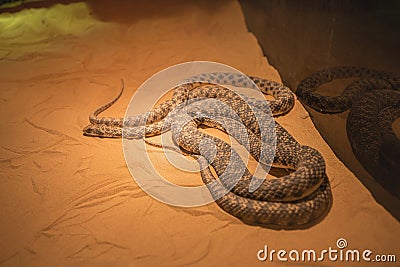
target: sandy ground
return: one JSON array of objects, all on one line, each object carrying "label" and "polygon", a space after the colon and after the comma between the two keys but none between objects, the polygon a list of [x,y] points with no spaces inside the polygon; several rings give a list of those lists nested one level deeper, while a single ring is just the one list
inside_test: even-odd
[{"label": "sandy ground", "polygon": [[[346,238],[349,249],[370,250],[375,254],[395,254],[400,260],[400,248],[398,244],[400,225],[388,212],[375,202],[370,193],[337,158],[315,129],[307,113],[298,101],[291,113],[277,120],[301,143],[319,149],[326,161],[328,174],[333,190],[333,207],[320,223],[303,230],[276,230],[245,224],[223,211],[214,203],[196,208],[177,208],[160,203],[144,193],[131,177],[125,162],[120,140],[97,139],[82,136],[82,129],[88,122],[88,115],[97,107],[115,96],[120,78],[124,78],[126,90],[121,100],[104,114],[122,117],[130,99],[138,86],[153,74],[174,64],[196,60],[206,60],[224,63],[246,73],[280,81],[279,73],[269,65],[253,35],[247,31],[239,4],[234,1],[203,2],[196,4],[177,0],[167,5],[134,4],[130,1],[118,1],[118,7],[106,0],[89,2],[73,2],[0,14],[0,85],[1,117],[0,121],[1,159],[1,224],[0,262],[1,266],[208,266],[299,266],[307,263],[258,262],[256,253],[266,245],[271,249],[313,249],[318,251],[336,247],[336,239]],[[322,266],[365,266],[366,263],[345,263],[326,260],[315,265]],[[155,152],[153,156],[160,158],[159,168],[173,173],[176,169],[161,160],[163,154]],[[400,266],[398,263],[372,264],[382,266]]]}]

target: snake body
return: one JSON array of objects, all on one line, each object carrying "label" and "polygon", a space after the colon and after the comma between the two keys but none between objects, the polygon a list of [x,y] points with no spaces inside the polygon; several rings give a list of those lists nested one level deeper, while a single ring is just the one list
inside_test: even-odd
[{"label": "snake body", "polygon": [[[296,94],[305,104],[320,112],[327,113],[339,113],[348,110],[359,97],[369,91],[379,89],[386,89],[399,90],[400,86],[400,75],[394,73],[358,67],[332,67],[315,73],[302,80],[298,86]],[[360,80],[354,82],[344,89],[342,93],[338,96],[327,96],[316,93],[315,90],[321,85],[337,79],[344,79],[347,78],[360,78]]]},{"label": "snake body", "polygon": [[375,90],[366,94],[357,101],[350,110],[346,128],[348,137],[354,153],[360,162],[371,175],[378,178],[381,184],[395,194],[400,197],[400,141],[394,132],[391,126],[394,121],[400,117],[400,92],[392,90]]},{"label": "snake body", "polygon": [[[330,188],[325,173],[325,163],[320,153],[311,147],[301,146],[285,129],[275,122],[275,129],[277,140],[275,153],[271,166],[284,166],[295,171],[278,179],[268,179],[263,181],[255,191],[249,190],[253,177],[235,151],[231,146],[220,139],[199,131],[197,126],[202,122],[194,119],[188,121],[185,116],[193,117],[190,112],[196,113],[203,108],[202,113],[206,116],[214,115],[222,112],[225,118],[230,116],[218,105],[207,105],[199,101],[198,105],[186,106],[185,112],[179,110],[172,115],[174,123],[171,128],[173,139],[186,150],[202,156],[215,170],[220,182],[216,181],[208,167],[201,171],[202,178],[219,206],[229,213],[247,222],[269,225],[288,226],[300,226],[311,222],[322,216],[330,204]],[[258,161],[261,152],[270,150],[269,142],[265,143],[262,137],[258,134],[235,132],[235,138],[242,144],[242,136],[249,135],[249,152]],[[231,106],[238,114],[245,104],[235,99],[231,91],[213,87],[205,87],[200,90],[208,91],[207,96],[218,98],[218,93],[222,93],[234,102]],[[215,146],[217,151],[212,151],[206,148],[202,150],[200,144],[205,140],[210,140]],[[244,123],[252,120],[241,117]],[[229,130],[237,131],[237,126]],[[230,124],[226,122],[225,127],[229,128]],[[226,188],[232,189],[227,193]],[[246,112],[247,116],[252,114]],[[205,164],[204,159],[201,165]],[[228,134],[232,133],[228,130]]]},{"label": "snake body", "polygon": [[[151,124],[132,124],[118,118],[116,120],[97,118],[99,113],[95,112],[93,123],[84,129],[84,134],[88,136],[138,138],[159,134],[165,129],[171,130],[174,141],[182,148],[198,156],[199,164],[205,167],[201,172],[202,178],[219,206],[229,213],[247,222],[283,226],[300,226],[308,224],[320,217],[328,210],[331,202],[331,193],[329,183],[325,173],[325,163],[320,153],[313,148],[300,145],[285,129],[272,119],[259,123],[252,110],[271,110],[273,114],[284,114],[294,105],[294,98],[289,89],[278,83],[254,77],[250,77],[261,88],[263,93],[271,94],[275,100],[271,101],[259,101],[246,98],[222,86],[210,83],[210,74],[204,74],[204,80],[194,86],[192,80],[188,80],[189,86],[174,88],[184,100],[174,100],[174,95],[169,105],[173,106],[166,112],[157,108],[153,110],[158,120],[151,120]],[[249,190],[253,177],[235,150],[228,144],[220,139],[197,130],[199,124],[211,125],[221,129],[234,136],[250,153],[257,160],[275,166],[290,168],[294,172],[277,179],[262,179],[256,190]],[[205,107],[203,98],[220,100],[227,107],[232,109],[239,118],[232,118],[220,105],[212,104]],[[230,73],[212,74],[213,78],[217,77],[219,82],[237,85],[239,81],[229,78]],[[227,118],[229,122],[239,120],[246,127],[241,131],[231,123],[222,124],[216,121],[215,116]],[[201,143],[209,139],[215,146],[214,152],[208,147],[202,149]],[[271,144],[271,128],[276,135],[276,144]],[[212,175],[209,164],[213,167],[219,177],[219,181]]]},{"label": "snake body", "polygon": [[[280,115],[289,111],[294,106],[294,98],[290,89],[280,83],[257,77],[234,73],[225,73],[206,73],[190,77],[182,81],[182,83],[174,87],[172,99],[165,101],[155,108],[148,112],[131,117],[125,119],[125,125],[124,118],[108,117],[98,117],[99,114],[109,108],[119,99],[123,92],[124,88],[124,83],[121,78],[121,88],[117,97],[97,109],[89,115],[89,120],[92,125],[103,125],[120,127],[125,126],[136,127],[144,124],[153,124],[160,121],[178,105],[189,99],[189,91],[202,85],[213,84],[231,85],[259,89],[265,94],[273,96],[275,100],[269,102],[269,107],[274,115]],[[83,133],[91,136],[89,127]],[[254,84],[249,83],[249,77]],[[149,129],[149,132],[153,131]],[[245,98],[246,96],[241,96]]]},{"label": "snake body", "polygon": [[[355,156],[368,172],[373,176],[387,189],[400,198],[400,140],[393,131],[392,124],[400,115],[400,74],[357,67],[333,67],[313,74],[302,81],[299,85],[296,93],[302,102],[320,112],[327,113],[337,113],[349,110],[346,127],[348,138]],[[339,96],[324,96],[315,92],[318,86],[336,79],[344,78],[362,78],[348,85]]]},{"label": "snake body", "polygon": [[328,178],[325,177],[320,187],[310,195],[302,199],[291,202],[273,202],[250,199],[230,192],[226,192],[226,188],[221,183],[217,182],[210,169],[205,167],[209,164],[205,158],[199,158],[200,165],[203,170],[201,174],[203,182],[207,185],[217,204],[228,213],[239,218],[245,222],[272,226],[293,227],[297,227],[306,226],[320,218],[327,212],[331,203],[331,191]]}]

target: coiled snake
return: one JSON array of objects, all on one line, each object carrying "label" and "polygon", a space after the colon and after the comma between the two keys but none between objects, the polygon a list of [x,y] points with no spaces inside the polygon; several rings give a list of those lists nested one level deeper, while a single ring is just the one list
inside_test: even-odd
[{"label": "coiled snake", "polygon": [[[333,67],[314,73],[302,81],[295,92],[302,102],[320,112],[327,113],[339,113],[350,109],[347,120],[346,128],[348,138],[355,156],[368,172],[373,176],[387,189],[395,195],[400,198],[400,141],[393,130],[392,125],[395,120],[400,117],[400,74],[357,67]],[[320,85],[333,81],[334,79],[353,78],[361,78],[347,86],[339,96],[325,96],[314,92]]]},{"label": "coiled snake", "polygon": [[[120,118],[97,118],[98,114],[114,103],[119,97],[94,112],[90,117],[91,124],[84,128],[84,136],[139,138],[159,134],[166,130],[171,130],[174,141],[181,147],[196,157],[202,167],[201,176],[218,205],[226,211],[246,222],[267,225],[294,227],[306,225],[316,220],[326,213],[331,203],[331,193],[328,179],[325,173],[325,163],[320,153],[313,148],[301,145],[279,124],[269,117],[260,123],[254,113],[254,109],[265,113],[270,108],[273,114],[283,114],[292,108],[295,99],[289,88],[278,83],[254,77],[250,77],[260,88],[262,92],[274,96],[274,101],[261,101],[247,98],[219,85],[213,83],[244,86],[240,82],[241,77],[227,73],[212,73],[190,79],[183,85],[176,87],[172,99],[146,114],[152,114],[147,124],[143,114],[124,120]],[[292,169],[292,173],[278,179],[262,179],[253,177],[234,149],[228,144],[220,139],[197,130],[200,123],[224,130],[244,145],[253,157],[264,164]],[[253,179],[260,182],[255,190],[251,189]],[[213,102],[205,104],[210,98],[222,102],[224,106]],[[239,129],[234,122],[239,120],[246,127]],[[213,167],[219,179],[213,177],[209,164]],[[276,143],[271,144],[271,136],[276,137]],[[233,110],[234,118],[224,107]],[[244,84],[247,88],[252,85]],[[221,124],[220,117],[224,118]],[[204,81],[198,78],[204,77]],[[270,134],[271,130],[275,135]]]}]

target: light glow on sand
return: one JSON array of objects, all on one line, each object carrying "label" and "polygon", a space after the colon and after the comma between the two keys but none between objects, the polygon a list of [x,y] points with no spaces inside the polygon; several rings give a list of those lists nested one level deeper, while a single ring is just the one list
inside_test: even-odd
[{"label": "light glow on sand", "polygon": [[6,13],[0,14],[0,37],[3,43],[2,46],[16,44],[29,44],[41,42],[60,36],[67,35],[80,36],[95,28],[106,24],[93,16],[90,8],[87,3],[81,2],[66,4],[56,4],[50,7],[42,8],[34,8],[24,9],[15,13]]}]

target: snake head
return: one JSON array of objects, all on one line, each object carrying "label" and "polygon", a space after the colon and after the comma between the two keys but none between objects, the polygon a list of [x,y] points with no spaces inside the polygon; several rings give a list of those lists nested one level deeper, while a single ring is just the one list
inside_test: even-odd
[{"label": "snake head", "polygon": [[94,137],[111,138],[121,138],[122,136],[122,129],[119,127],[114,126],[110,126],[103,124],[88,124],[83,130],[83,135],[86,136]]}]

